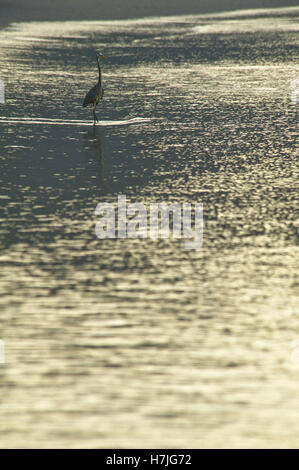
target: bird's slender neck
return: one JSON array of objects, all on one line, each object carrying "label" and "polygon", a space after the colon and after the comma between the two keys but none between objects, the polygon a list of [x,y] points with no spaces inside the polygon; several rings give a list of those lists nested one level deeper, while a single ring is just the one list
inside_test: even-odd
[{"label": "bird's slender neck", "polygon": [[101,78],[101,71],[99,57],[97,57],[97,61],[99,73],[99,85],[101,86],[102,83]]}]

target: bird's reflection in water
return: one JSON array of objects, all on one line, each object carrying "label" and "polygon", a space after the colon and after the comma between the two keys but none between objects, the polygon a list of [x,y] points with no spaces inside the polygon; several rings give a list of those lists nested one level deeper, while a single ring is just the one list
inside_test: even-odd
[{"label": "bird's reflection in water", "polygon": [[91,152],[93,159],[96,163],[96,172],[98,187],[101,189],[105,189],[104,178],[104,161],[102,143],[102,137],[100,132],[94,125],[92,130],[88,131],[84,133],[85,143],[85,149],[91,150]]}]

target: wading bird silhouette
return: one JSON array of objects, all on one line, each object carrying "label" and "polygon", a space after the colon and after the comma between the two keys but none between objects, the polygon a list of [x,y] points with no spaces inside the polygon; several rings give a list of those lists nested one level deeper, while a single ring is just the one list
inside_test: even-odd
[{"label": "wading bird silhouette", "polygon": [[99,102],[103,97],[104,93],[104,90],[102,86],[101,71],[100,62],[100,58],[101,58],[105,59],[106,57],[101,53],[97,53],[96,57],[97,59],[98,68],[99,74],[99,79],[97,84],[93,87],[90,90],[86,95],[84,99],[83,106],[85,107],[90,104],[93,104],[93,110],[94,126],[97,120],[98,123],[98,119],[95,112],[97,106]]}]

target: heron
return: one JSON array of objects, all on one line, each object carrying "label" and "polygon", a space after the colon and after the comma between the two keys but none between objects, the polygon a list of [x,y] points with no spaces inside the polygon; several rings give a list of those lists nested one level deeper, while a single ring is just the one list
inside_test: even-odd
[{"label": "heron", "polygon": [[83,106],[85,107],[90,104],[93,104],[93,110],[94,126],[98,120],[98,119],[95,112],[98,104],[101,99],[103,98],[104,92],[102,85],[101,75],[100,58],[106,59],[106,57],[101,53],[97,53],[96,55],[99,74],[99,76],[98,83],[93,87],[90,90],[86,95],[84,99]]}]

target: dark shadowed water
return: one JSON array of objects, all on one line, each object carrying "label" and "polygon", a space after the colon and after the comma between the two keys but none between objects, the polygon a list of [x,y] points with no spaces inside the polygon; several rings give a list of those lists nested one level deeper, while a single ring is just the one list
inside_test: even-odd
[{"label": "dark shadowed water", "polygon": [[[6,361],[0,365],[0,441],[2,447],[298,447],[299,326],[296,291],[298,295],[296,236],[299,224],[295,214],[297,192],[295,174],[295,107],[294,81],[298,76],[295,57],[297,8],[272,11],[104,22],[47,22],[14,24],[1,31],[0,76],[6,86],[6,104],[0,104],[0,212],[1,230],[0,337],[5,343]],[[129,202],[202,202],[204,207],[204,233],[202,249],[185,250],[183,240],[161,239],[98,239],[95,234],[95,206],[100,202],[117,202],[117,194],[125,194]],[[96,49],[108,55],[103,67],[104,101],[98,109],[99,124],[93,129],[91,109],[81,107],[85,93],[97,82]]]}]

